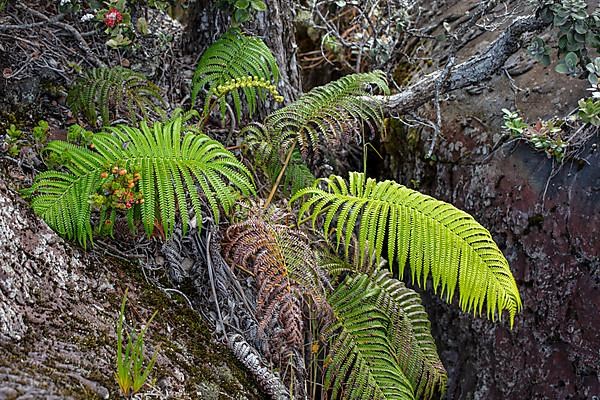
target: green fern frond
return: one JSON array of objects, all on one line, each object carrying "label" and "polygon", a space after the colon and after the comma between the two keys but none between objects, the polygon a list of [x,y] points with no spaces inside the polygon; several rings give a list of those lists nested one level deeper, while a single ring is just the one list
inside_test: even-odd
[{"label": "green fern frond", "polygon": [[189,213],[193,208],[199,222],[202,209],[199,191],[203,194],[218,224],[220,208],[227,212],[236,200],[238,191],[246,195],[255,192],[250,173],[238,160],[219,143],[204,135],[194,134],[184,134],[181,118],[164,123],[156,123],[150,127],[143,121],[138,128],[123,126],[108,128],[108,133],[95,134],[92,141],[95,152],[61,141],[53,141],[48,146],[48,151],[68,155],[67,172],[51,171],[38,175],[30,191],[33,196],[32,207],[50,226],[68,239],[74,239],[84,246],[92,239],[90,196],[100,188],[101,174],[116,165],[127,170],[139,172],[141,176],[140,189],[144,202],[140,205],[142,221],[147,235],[152,234],[156,222],[162,225],[167,236],[173,232],[176,215],[178,211],[185,231],[189,227]]},{"label": "green fern frond", "polygon": [[[224,112],[227,98],[224,94],[229,93],[234,104],[237,120],[241,119],[242,111],[241,94],[244,95],[250,117],[257,109],[257,99],[265,99],[266,93],[273,92],[273,85],[277,85],[279,78],[279,70],[275,59],[271,52],[264,42],[258,38],[245,35],[237,31],[233,30],[226,33],[206,49],[199,61],[192,80],[192,103],[194,104],[200,92],[206,88],[208,95],[204,104],[205,115],[209,112],[212,94],[217,94],[222,116]],[[253,84],[247,84],[250,78]]]},{"label": "green fern frond", "polygon": [[356,126],[365,122],[380,125],[383,118],[381,107],[374,102],[369,100],[371,88],[376,88],[385,93],[389,92],[384,72],[379,71],[349,75],[323,86],[315,88],[291,104],[270,114],[266,119],[263,125],[254,124],[244,129],[246,140],[251,146],[266,140],[272,142],[271,146],[277,148],[284,154],[293,145],[298,143],[305,159],[310,152],[318,153],[321,143],[348,130],[348,125]]},{"label": "green fern frond", "polygon": [[389,271],[381,270],[374,257],[374,252],[367,249],[367,256],[360,257],[358,246],[353,245],[353,256],[349,259],[340,259],[337,255],[324,253],[321,257],[321,268],[327,270],[334,276],[353,274],[368,275],[371,282],[379,291],[379,295],[371,297],[369,301],[392,320],[389,335],[399,366],[410,381],[417,398],[430,399],[437,394],[444,394],[447,378],[447,374],[444,367],[439,358],[435,344],[430,331],[430,325],[427,314],[421,303],[420,296],[414,291],[406,287],[403,282],[394,279]]},{"label": "green fern frond", "polygon": [[132,122],[136,123],[138,111],[144,118],[156,114],[162,115],[165,104],[160,92],[160,88],[146,79],[143,75],[122,67],[89,69],[81,78],[77,79],[69,91],[67,99],[67,103],[75,115],[81,111],[91,125],[96,126],[99,114],[103,126],[107,126],[117,118],[126,118]]},{"label": "green fern frond", "polygon": [[387,241],[387,258],[398,266],[401,278],[406,264],[410,265],[413,279],[419,286],[426,287],[428,276],[432,277],[434,291],[438,291],[441,285],[440,295],[450,302],[457,287],[459,288],[459,305],[463,310],[480,315],[485,301],[488,318],[495,319],[497,313],[501,319],[503,310],[509,311],[511,326],[514,322],[514,316],[522,308],[519,292],[507,261],[493,240],[489,232],[479,224],[468,214],[449,204],[407,188],[393,181],[377,182],[361,173],[351,172],[348,183],[342,178],[334,175],[321,181],[327,185],[325,190],[315,186],[299,191],[290,201],[307,197],[299,212],[300,220],[310,208],[314,226],[319,215],[325,214],[323,229],[326,236],[331,236],[330,227],[335,225],[335,235],[338,247],[343,242],[347,252],[357,222],[359,222],[358,240],[362,255],[367,245],[372,246],[379,260]]},{"label": "green fern frond", "polygon": [[430,399],[437,394],[444,394],[447,380],[447,373],[439,357],[435,343],[430,330],[430,324],[427,313],[422,305],[420,296],[414,291],[406,287],[403,282],[393,279],[389,271],[380,271],[370,276],[374,286],[380,289],[379,295],[375,298],[374,303],[378,309],[390,317],[392,323],[389,336],[399,365],[415,390],[416,397],[420,399]]},{"label": "green fern frond", "polygon": [[381,290],[373,285],[366,275],[360,275],[355,278],[349,278],[335,290],[328,300],[333,309],[336,322],[325,329],[324,337],[333,337],[330,354],[326,360],[325,385],[327,389],[332,389],[332,399],[370,399],[377,400],[392,399],[397,400],[414,399],[413,388],[396,361],[396,352],[389,338],[389,331],[392,323],[389,317],[374,304],[373,299],[377,297]]}]

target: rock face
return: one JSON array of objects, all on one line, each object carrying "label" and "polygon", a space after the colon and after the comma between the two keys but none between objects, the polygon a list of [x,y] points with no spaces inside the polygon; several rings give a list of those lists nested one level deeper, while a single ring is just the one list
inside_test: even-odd
[{"label": "rock face", "polygon": [[429,146],[427,133],[418,132],[397,138],[400,150],[389,157],[384,174],[468,211],[491,232],[509,261],[523,300],[523,312],[518,315],[513,331],[509,329],[507,321],[496,323],[461,313],[457,307],[444,304],[431,294],[425,296],[439,350],[450,377],[447,399],[600,399],[600,213],[600,138],[597,131],[575,161],[569,161],[549,180],[556,163],[524,142],[507,144],[492,152],[501,135],[502,120],[500,108],[512,108],[514,100],[528,120],[567,114],[579,98],[584,96],[585,83],[566,79],[536,66],[525,68],[526,57],[512,59],[514,66],[530,72],[516,76],[516,85],[525,90],[515,95],[506,77],[499,77],[482,85],[483,90],[471,90],[454,94],[454,99],[443,107],[444,124],[443,137],[436,150],[437,161],[425,161],[414,154],[425,154]]},{"label": "rock face", "polygon": [[120,266],[81,252],[63,241],[30,212],[26,204],[0,181],[0,399],[69,399],[118,398],[118,389],[113,377],[116,354],[115,325],[123,292],[128,288],[128,323],[138,330],[156,308],[159,313],[146,334],[146,348],[148,359],[156,348],[160,353],[151,376],[156,384],[144,388],[145,395],[139,398],[216,399],[262,399],[256,387],[227,349],[213,342],[197,314],[170,300],[159,291],[148,286],[132,267]]}]

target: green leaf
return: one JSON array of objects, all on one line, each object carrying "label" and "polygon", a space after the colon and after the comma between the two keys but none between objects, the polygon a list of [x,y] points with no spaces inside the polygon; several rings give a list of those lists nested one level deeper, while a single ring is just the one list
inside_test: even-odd
[{"label": "green leaf", "polygon": [[261,0],[251,0],[251,2],[252,8],[258,11],[262,12],[267,10],[267,6],[265,2]]},{"label": "green leaf", "polygon": [[[521,299],[507,260],[494,242],[489,232],[466,213],[449,204],[407,188],[393,181],[378,182],[360,173],[351,172],[348,182],[338,176],[321,179],[326,189],[317,186],[299,191],[290,201],[305,199],[299,213],[300,221],[309,209],[314,210],[310,215],[313,220],[327,211],[337,215],[337,245],[340,246],[341,230],[346,232],[345,249],[349,247],[349,238],[355,230],[355,223],[348,216],[358,219],[359,244],[361,257],[367,248],[374,249],[376,259],[380,259],[384,243],[388,244],[387,255],[391,266],[396,265],[402,278],[406,264],[410,265],[412,278],[419,286],[426,287],[429,274],[433,279],[433,290],[449,302],[454,298],[455,289],[459,288],[459,305],[463,310],[481,314],[485,302],[487,316],[493,320],[507,309],[512,326],[515,314],[521,309]],[[325,230],[324,236],[330,239],[333,233]],[[350,209],[350,213],[343,212]]]},{"label": "green leaf", "polygon": [[234,14],[234,20],[239,23],[243,23],[248,21],[250,18],[250,14],[247,9],[245,9],[237,8]]},{"label": "green leaf", "polygon": [[235,8],[240,9],[247,9],[250,3],[250,1],[248,0],[237,0],[235,3]]},{"label": "green leaf", "polygon": [[562,74],[566,74],[569,73],[569,69],[566,64],[562,63],[556,64],[555,71]]}]

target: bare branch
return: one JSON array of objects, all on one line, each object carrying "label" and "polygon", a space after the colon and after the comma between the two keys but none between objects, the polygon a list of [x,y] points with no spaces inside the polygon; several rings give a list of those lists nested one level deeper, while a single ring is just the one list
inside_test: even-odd
[{"label": "bare branch", "polygon": [[[548,26],[548,23],[535,16],[531,15],[517,18],[487,49],[483,54],[474,57],[452,68],[444,83],[445,70],[439,70],[429,74],[399,93],[389,96],[375,96],[376,101],[382,104],[386,114],[402,114],[419,107],[434,98],[437,93],[445,93],[466,87],[484,81],[500,71],[510,56],[517,52],[521,47],[521,36],[526,33],[539,31]],[[441,79],[442,83],[439,91],[435,90]]]}]

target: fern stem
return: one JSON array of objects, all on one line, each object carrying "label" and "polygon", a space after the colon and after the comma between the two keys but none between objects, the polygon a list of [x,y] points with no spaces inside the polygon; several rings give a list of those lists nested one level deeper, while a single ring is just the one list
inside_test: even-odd
[{"label": "fern stem", "polygon": [[[198,124],[199,129],[202,131],[211,114],[219,103],[219,99],[223,96],[211,96],[206,100],[209,102],[209,106],[205,109],[207,110],[205,114],[201,115],[201,118],[199,123]],[[212,103],[213,101],[214,99],[214,103]]]},{"label": "fern stem", "polygon": [[289,151],[287,155],[282,168],[276,180],[264,205],[264,209],[268,208],[274,196],[283,176],[287,167],[288,166],[292,155],[296,145],[296,142],[294,142]]}]

